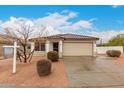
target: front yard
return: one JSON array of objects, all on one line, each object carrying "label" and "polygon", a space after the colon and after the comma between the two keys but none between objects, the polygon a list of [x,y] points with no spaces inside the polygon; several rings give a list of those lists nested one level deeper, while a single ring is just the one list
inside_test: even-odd
[{"label": "front yard", "polygon": [[33,57],[32,62],[30,63],[25,63],[27,64],[23,63],[17,62],[17,72],[16,74],[12,74],[12,59],[10,59],[0,60],[0,87],[68,87],[68,82],[66,74],[64,65],[63,60],[59,60],[59,62],[52,63],[52,73],[50,75],[41,77],[38,76],[36,68],[36,63],[39,59],[43,59],[43,57]]},{"label": "front yard", "polygon": [[33,57],[32,62],[30,63],[23,63],[17,62],[17,72],[16,74],[12,74],[12,59],[10,59],[0,60],[0,87],[124,87],[124,54],[119,58],[113,58],[107,57],[104,55],[99,55],[99,56],[95,58],[91,57],[64,57],[64,58],[59,60],[59,62],[52,63],[52,72],[50,75],[41,77],[38,76],[36,68],[36,63],[39,59],[43,59],[46,57]]}]

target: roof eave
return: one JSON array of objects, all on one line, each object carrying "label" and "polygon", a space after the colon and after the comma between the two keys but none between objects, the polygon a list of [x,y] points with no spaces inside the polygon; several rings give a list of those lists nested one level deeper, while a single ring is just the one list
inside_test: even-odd
[{"label": "roof eave", "polygon": [[99,38],[94,38],[92,39],[88,38],[90,39],[86,39],[74,38],[64,38],[64,40],[99,40]]}]

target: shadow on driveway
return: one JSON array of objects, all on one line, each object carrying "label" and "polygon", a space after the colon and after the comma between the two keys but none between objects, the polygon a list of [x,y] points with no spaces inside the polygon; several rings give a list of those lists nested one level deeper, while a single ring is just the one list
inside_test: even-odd
[{"label": "shadow on driveway", "polygon": [[68,76],[70,87],[123,87],[124,85],[124,66],[123,66],[120,64],[118,64],[115,62],[116,58],[112,58],[103,56],[99,56],[97,57],[64,57],[64,61],[66,69],[67,74]]}]

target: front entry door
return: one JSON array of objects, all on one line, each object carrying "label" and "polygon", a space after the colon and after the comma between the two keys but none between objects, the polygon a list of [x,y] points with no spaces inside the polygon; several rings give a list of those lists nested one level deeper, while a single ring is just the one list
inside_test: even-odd
[{"label": "front entry door", "polygon": [[58,42],[54,42],[56,43],[53,43],[53,51],[59,52],[57,51],[59,51],[58,47],[59,48]]}]

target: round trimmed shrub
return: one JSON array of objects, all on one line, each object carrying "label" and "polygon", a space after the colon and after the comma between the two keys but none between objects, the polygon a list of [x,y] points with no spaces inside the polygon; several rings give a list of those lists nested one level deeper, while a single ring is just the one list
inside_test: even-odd
[{"label": "round trimmed shrub", "polygon": [[48,75],[51,73],[51,61],[50,60],[42,59],[44,60],[39,60],[37,63],[37,71],[39,76],[43,76]]},{"label": "round trimmed shrub", "polygon": [[111,55],[111,50],[109,50],[105,53],[109,56]]},{"label": "round trimmed shrub", "polygon": [[119,50],[109,50],[105,53],[109,56],[112,57],[120,57],[121,53]]},{"label": "round trimmed shrub", "polygon": [[51,51],[47,53],[47,58],[53,62],[54,62],[58,61],[59,57],[58,53],[55,51]]}]

